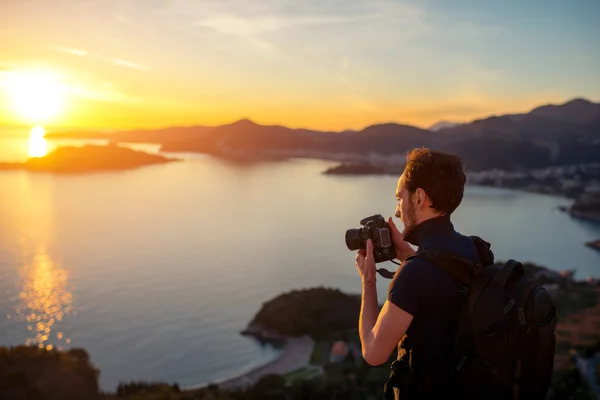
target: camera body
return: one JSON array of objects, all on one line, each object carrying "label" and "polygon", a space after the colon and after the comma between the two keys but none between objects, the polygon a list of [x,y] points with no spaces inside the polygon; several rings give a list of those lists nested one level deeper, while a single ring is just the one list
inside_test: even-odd
[{"label": "camera body", "polygon": [[366,249],[366,241],[371,238],[373,245],[373,255],[376,263],[393,260],[396,256],[396,250],[392,240],[389,225],[380,214],[376,214],[360,221],[361,228],[350,229],[346,231],[345,239],[348,250]]}]

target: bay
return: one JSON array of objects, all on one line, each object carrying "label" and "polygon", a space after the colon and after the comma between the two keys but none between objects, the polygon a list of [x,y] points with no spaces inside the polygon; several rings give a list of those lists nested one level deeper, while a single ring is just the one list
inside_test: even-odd
[{"label": "bay", "polygon": [[[334,287],[347,292],[360,292],[360,282],[354,264],[354,254],[344,246],[345,229],[357,227],[361,218],[378,213],[387,216],[394,214],[396,178],[385,176],[329,176],[321,173],[334,163],[307,159],[241,165],[201,155],[169,155],[183,158],[178,162],[119,172],[67,175],[13,171],[0,171],[0,345],[30,344],[65,348],[82,347],[90,353],[92,362],[101,370],[100,383],[104,390],[114,390],[119,381],[154,380],[177,382],[184,388],[232,376],[277,357],[278,350],[238,334],[266,301],[288,290],[319,286]],[[466,234],[478,234],[490,242],[498,260],[511,258],[535,262],[556,270],[575,269],[577,278],[600,277],[600,253],[584,246],[584,242],[600,237],[600,225],[572,219],[557,208],[571,204],[569,199],[509,190],[468,186],[462,203],[452,218],[456,229]],[[0,160],[22,160],[28,153],[19,139],[0,139]],[[384,301],[389,281],[378,278],[379,301]],[[158,152],[154,145],[135,144],[139,150]]]}]

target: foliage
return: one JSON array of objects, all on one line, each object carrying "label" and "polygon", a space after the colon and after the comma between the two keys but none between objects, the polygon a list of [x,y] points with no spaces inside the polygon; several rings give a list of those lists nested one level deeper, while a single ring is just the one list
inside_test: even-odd
[{"label": "foliage", "polygon": [[356,327],[360,309],[360,297],[348,295],[337,289],[317,288],[304,290],[296,290],[283,294],[264,304],[249,326],[265,330],[273,331],[286,336],[301,336],[307,334],[318,340],[329,333],[335,331],[341,331]]},{"label": "foliage", "polygon": [[36,347],[19,346],[10,348],[0,347],[0,398],[9,398],[13,400],[29,399],[48,400],[64,400],[85,398],[92,400],[98,398],[98,392],[97,377],[99,372],[90,364],[88,355],[83,349],[75,349],[65,352],[43,349]]}]

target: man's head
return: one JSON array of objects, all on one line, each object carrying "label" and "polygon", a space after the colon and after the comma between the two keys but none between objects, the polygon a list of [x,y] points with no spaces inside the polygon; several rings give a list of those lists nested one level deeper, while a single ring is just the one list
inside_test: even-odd
[{"label": "man's head", "polygon": [[466,180],[461,159],[456,156],[423,148],[419,148],[408,152],[407,161],[404,171],[399,180],[396,192],[397,204],[395,215],[401,219],[406,233],[425,220],[444,215],[450,215],[461,203]]}]

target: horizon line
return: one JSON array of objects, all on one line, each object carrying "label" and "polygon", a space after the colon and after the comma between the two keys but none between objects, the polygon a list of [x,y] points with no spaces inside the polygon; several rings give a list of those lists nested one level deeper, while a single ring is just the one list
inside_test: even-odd
[{"label": "horizon line", "polygon": [[375,121],[368,124],[359,129],[348,128],[335,130],[311,128],[300,126],[293,126],[280,123],[260,123],[248,116],[239,117],[229,122],[216,125],[190,124],[179,125],[175,124],[167,125],[143,126],[128,128],[96,128],[59,126],[52,124],[35,123],[29,124],[24,123],[20,124],[10,124],[6,125],[0,124],[0,129],[25,129],[29,130],[37,126],[42,126],[50,133],[62,130],[71,132],[84,130],[96,133],[110,133],[147,130],[151,131],[175,128],[208,128],[212,129],[233,124],[244,121],[248,121],[256,125],[266,127],[281,127],[296,130],[305,130],[329,133],[354,132],[359,132],[373,126],[393,124],[434,132],[430,130],[431,127],[442,122],[446,122],[454,124],[466,124],[494,117],[510,115],[520,115],[529,113],[538,108],[548,106],[559,106],[567,104],[577,100],[582,100],[593,104],[600,105],[600,100],[592,100],[589,98],[581,96],[576,96],[564,101],[560,103],[554,103],[550,102],[538,105],[524,112],[499,114],[497,113],[492,113],[484,115],[465,121],[452,121],[441,119],[434,123],[426,126],[404,123],[400,121],[388,120]]}]

